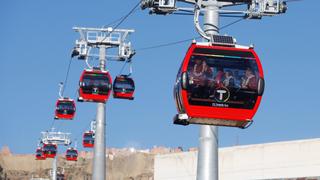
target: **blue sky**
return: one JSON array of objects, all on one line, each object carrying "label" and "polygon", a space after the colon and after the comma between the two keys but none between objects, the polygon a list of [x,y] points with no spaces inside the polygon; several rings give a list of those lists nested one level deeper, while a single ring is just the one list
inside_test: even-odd
[{"label": "blue sky", "polygon": [[[58,83],[64,80],[71,50],[79,35],[72,30],[72,26],[100,27],[126,14],[138,1],[127,0],[119,1],[98,0],[92,1],[79,0],[57,1],[29,0],[2,0],[0,4],[0,35],[1,39],[0,48],[0,78],[2,83],[0,91],[2,101],[1,106],[0,146],[8,145],[14,153],[34,153],[41,131],[47,130],[52,125],[55,102],[58,97]],[[254,44],[263,64],[266,82],[266,88],[260,108],[254,118],[255,122],[250,128],[243,130],[235,128],[220,128],[220,146],[224,147],[239,144],[249,144],[320,137],[320,111],[319,50],[320,14],[317,9],[320,5],[320,1],[302,1],[289,4],[289,8],[286,14],[261,20],[246,20],[225,29],[220,33],[234,36],[239,44]],[[107,147],[124,147],[149,148],[155,145],[175,147],[180,146],[185,148],[198,146],[199,127],[195,124],[185,127],[172,125],[172,118],[176,111],[172,90],[178,68],[189,45],[188,42],[177,45],[138,52],[134,58],[134,76],[136,83],[135,101],[110,99],[107,104]],[[132,28],[137,31],[129,37],[134,47],[138,49],[149,46],[186,39],[197,36],[193,23],[193,16],[150,16],[147,11],[138,10],[122,24],[120,28]],[[55,127],[59,130],[72,133],[72,138],[77,140],[80,148],[81,133],[87,129],[96,112],[96,103],[77,103],[77,113],[74,121],[60,121],[55,123]],[[69,79],[65,94],[74,98],[80,74],[85,67],[84,62],[73,60],[71,67]],[[118,74],[122,64],[118,62],[108,62],[107,66],[110,70],[113,77]],[[233,20],[221,18],[221,26]]]}]

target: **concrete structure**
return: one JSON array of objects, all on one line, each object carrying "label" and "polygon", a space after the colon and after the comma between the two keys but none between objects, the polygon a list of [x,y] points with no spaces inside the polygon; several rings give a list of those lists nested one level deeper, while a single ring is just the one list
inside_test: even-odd
[{"label": "concrete structure", "polygon": [[[265,180],[273,179],[282,180],[286,179],[295,180],[299,178],[299,180],[320,180],[320,139],[312,139],[308,140],[304,140],[281,142],[231,147],[218,149],[220,157],[219,160],[219,179],[224,180],[243,180],[254,179]],[[159,155],[155,155],[154,172],[154,180],[195,180],[197,172],[197,151],[192,152],[188,152]]]}]

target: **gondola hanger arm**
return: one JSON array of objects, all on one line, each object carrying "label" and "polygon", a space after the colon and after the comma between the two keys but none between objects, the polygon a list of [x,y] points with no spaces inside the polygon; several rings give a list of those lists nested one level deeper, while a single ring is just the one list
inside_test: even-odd
[{"label": "gondola hanger arm", "polygon": [[62,100],[63,96],[63,90],[64,86],[63,82],[60,82],[59,85],[59,98],[61,98]]},{"label": "gondola hanger arm", "polygon": [[197,4],[195,4],[194,13],[194,24],[197,31],[202,37],[208,40],[211,40],[210,36],[207,35],[201,27],[200,25],[199,18],[200,12],[201,10],[199,5]]},{"label": "gondola hanger arm", "polygon": [[93,69],[93,66],[90,65],[88,61],[89,58],[87,57],[85,61],[87,66],[89,69]]},{"label": "gondola hanger arm", "polygon": [[129,64],[129,72],[128,77],[131,76],[132,72],[133,72],[132,65],[132,61],[130,61]]}]

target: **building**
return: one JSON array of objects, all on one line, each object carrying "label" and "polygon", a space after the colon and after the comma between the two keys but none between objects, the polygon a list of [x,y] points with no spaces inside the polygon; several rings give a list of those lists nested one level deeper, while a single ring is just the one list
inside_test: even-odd
[{"label": "building", "polygon": [[[320,180],[320,139],[311,139],[307,140],[304,140],[281,142],[262,144],[238,146],[223,148],[219,148],[219,179],[224,180],[246,180],[250,179],[267,180]],[[197,151],[190,151],[188,152],[165,154],[160,154],[155,156],[154,169],[154,180],[196,180],[197,155]]]}]

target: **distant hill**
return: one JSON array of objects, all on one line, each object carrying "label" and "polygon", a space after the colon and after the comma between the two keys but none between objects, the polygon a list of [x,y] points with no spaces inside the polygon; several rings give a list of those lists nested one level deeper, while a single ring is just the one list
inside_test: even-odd
[{"label": "distant hill", "polygon": [[[153,173],[154,155],[149,153],[137,152],[119,151],[116,153],[109,153],[107,159],[107,175],[109,180],[114,179],[128,180],[133,179],[149,180],[153,178]],[[52,167],[53,159],[41,160],[35,160],[35,155],[14,155],[10,153],[4,153],[0,152],[0,180],[4,179],[17,180],[28,180],[31,178],[50,178],[50,171]],[[92,152],[79,152],[80,157],[77,162],[72,162],[66,161],[63,155],[58,155],[58,172],[65,175],[65,179],[91,179],[92,171]]]}]

